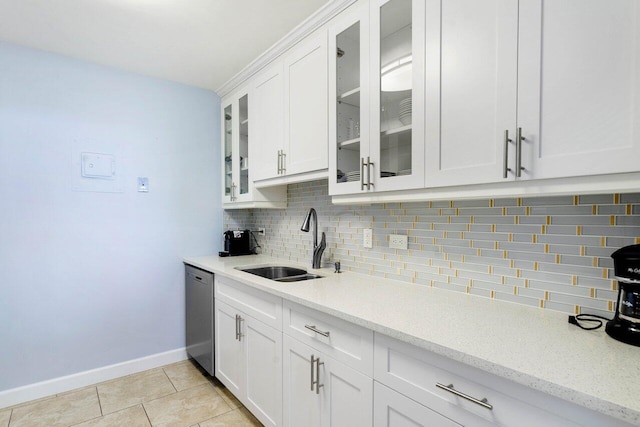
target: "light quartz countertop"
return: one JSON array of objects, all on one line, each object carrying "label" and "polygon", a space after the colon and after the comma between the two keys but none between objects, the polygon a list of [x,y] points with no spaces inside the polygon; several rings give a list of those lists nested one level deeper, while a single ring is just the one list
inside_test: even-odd
[{"label": "light quartz countertop", "polygon": [[280,283],[237,270],[236,266],[273,265],[301,266],[296,263],[260,255],[221,258],[217,256],[184,258],[184,263],[243,282],[249,286],[334,316],[518,383],[619,419],[640,425],[640,348],[619,342],[606,335],[603,328],[596,331],[585,331],[567,322],[567,314],[460,293],[348,272],[334,274],[332,269],[306,270],[325,276],[321,279],[290,283]]}]

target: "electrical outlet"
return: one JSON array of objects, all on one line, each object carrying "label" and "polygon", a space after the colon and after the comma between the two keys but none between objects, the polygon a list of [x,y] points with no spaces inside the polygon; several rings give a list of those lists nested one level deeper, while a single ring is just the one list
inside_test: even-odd
[{"label": "electrical outlet", "polygon": [[407,250],[408,248],[408,237],[405,235],[401,235],[391,234],[389,240],[389,246],[390,248]]},{"label": "electrical outlet", "polygon": [[363,230],[363,247],[366,248],[372,248],[372,229],[370,228],[366,228],[364,229]]}]

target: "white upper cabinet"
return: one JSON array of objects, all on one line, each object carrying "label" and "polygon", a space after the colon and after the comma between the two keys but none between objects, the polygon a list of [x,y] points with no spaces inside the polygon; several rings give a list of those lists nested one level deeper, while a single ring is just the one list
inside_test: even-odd
[{"label": "white upper cabinet", "polygon": [[261,160],[252,165],[252,174],[254,181],[276,177],[280,169],[280,154],[284,146],[284,98],[283,67],[281,61],[276,61],[252,80],[253,90],[253,103],[254,119],[252,123],[255,134],[253,139],[256,143],[251,146],[253,158]]},{"label": "white upper cabinet", "polygon": [[303,41],[292,49],[284,58],[285,104],[285,143],[284,156],[281,160],[284,167],[283,174],[289,175],[328,169],[328,115],[327,32],[324,28]]},{"label": "white upper cabinet", "polygon": [[[224,209],[245,208],[286,208],[286,188],[277,188],[257,189],[254,185],[254,166],[261,166],[262,162],[257,160],[263,158],[261,151],[263,145],[259,144],[259,138],[265,136],[265,124],[262,115],[254,114],[254,92],[247,87],[240,90],[222,100],[222,143],[223,205]],[[257,128],[252,120],[258,117],[262,119]],[[264,97],[259,100],[264,101]]]},{"label": "white upper cabinet", "polygon": [[640,155],[640,3],[636,0],[566,0],[562,1],[520,0],[518,127],[522,127],[522,156],[523,176],[530,178],[550,178],[638,171]]},{"label": "white upper cabinet", "polygon": [[426,4],[426,142],[426,187],[472,184],[519,180],[571,177],[637,171],[640,152],[640,46],[639,39],[640,5],[634,0],[573,0],[561,1],[523,0],[499,0],[478,2],[471,0],[429,0]]},{"label": "white upper cabinet", "polygon": [[329,191],[333,195],[423,187],[424,181],[424,140],[423,129],[424,113],[424,2],[409,0],[376,0],[356,4],[335,20],[330,30],[330,166]]},{"label": "white upper cabinet", "polygon": [[505,131],[514,132],[516,123],[517,87],[517,35],[518,3],[512,0],[488,0],[480,2],[476,0],[427,0],[426,5],[426,153],[425,162],[427,187],[494,182],[504,179],[504,160],[512,165],[516,149],[504,146]]}]

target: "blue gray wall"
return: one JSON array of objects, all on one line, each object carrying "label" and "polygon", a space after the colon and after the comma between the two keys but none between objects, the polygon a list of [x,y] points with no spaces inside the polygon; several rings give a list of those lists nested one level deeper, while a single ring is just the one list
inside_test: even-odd
[{"label": "blue gray wall", "polygon": [[[221,215],[219,187],[219,96],[209,91],[142,76],[31,49],[0,43],[0,391],[182,347],[184,343],[184,290],[182,256],[210,254],[221,249]],[[114,145],[121,146],[123,159],[117,166],[124,175],[122,193],[72,192],[72,148]],[[149,177],[150,193],[136,192],[136,177]]]}]

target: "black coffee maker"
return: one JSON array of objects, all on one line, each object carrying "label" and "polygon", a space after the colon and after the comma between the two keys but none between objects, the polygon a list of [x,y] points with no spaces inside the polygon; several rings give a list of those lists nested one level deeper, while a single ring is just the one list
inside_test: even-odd
[{"label": "black coffee maker", "polygon": [[636,346],[640,346],[640,245],[631,245],[618,250],[611,255],[614,261],[614,270],[619,289],[617,306],[615,317],[607,323],[606,328],[607,334],[620,341]]},{"label": "black coffee maker", "polygon": [[229,230],[224,232],[224,251],[219,253],[220,256],[228,256],[249,255],[255,253],[251,244],[251,231],[247,229],[245,230]]}]

